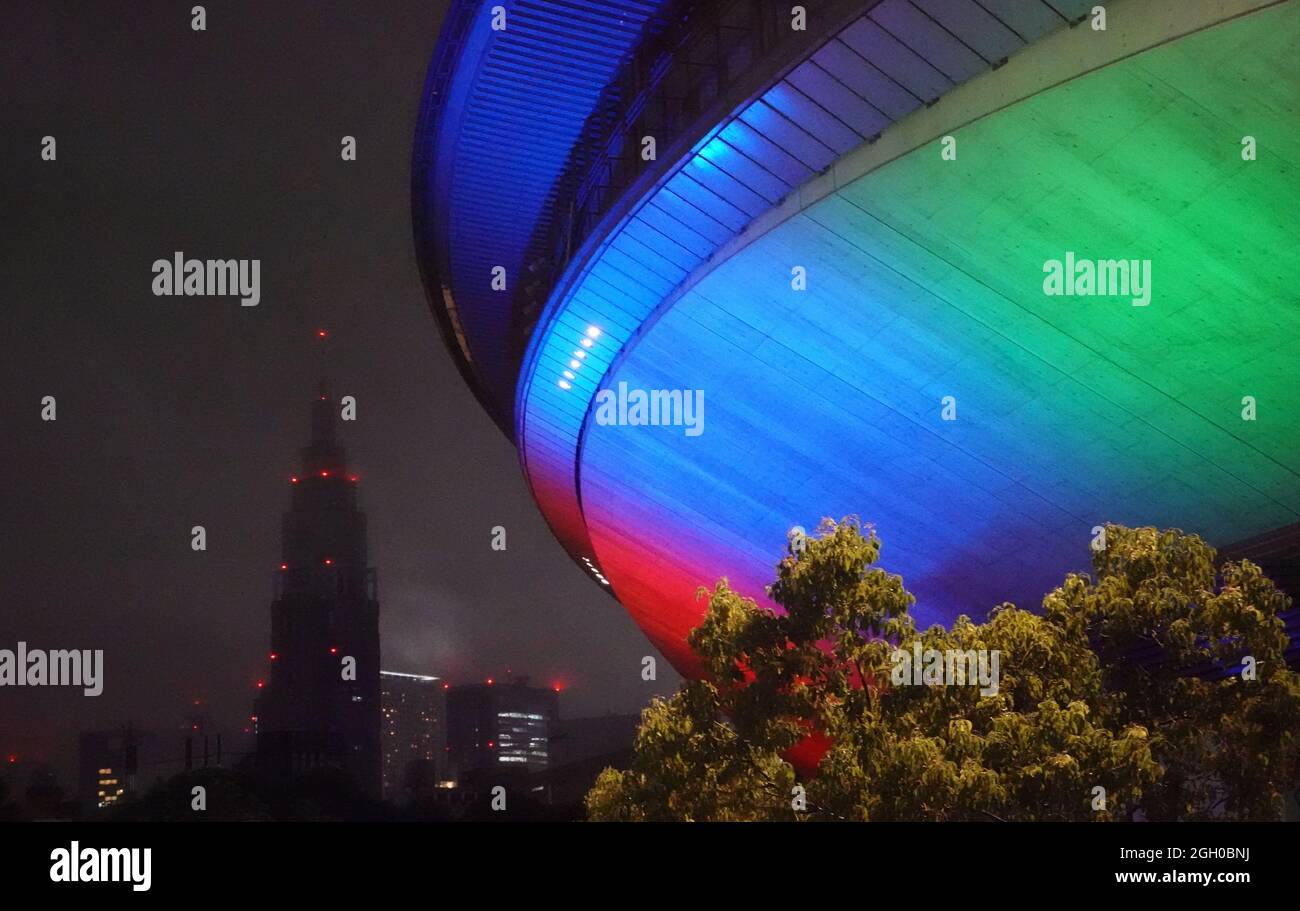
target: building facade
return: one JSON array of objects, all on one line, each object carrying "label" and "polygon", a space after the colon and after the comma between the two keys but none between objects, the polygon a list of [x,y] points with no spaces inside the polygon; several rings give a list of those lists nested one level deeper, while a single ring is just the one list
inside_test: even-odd
[{"label": "building facade", "polygon": [[302,452],[301,470],[291,478],[291,504],[283,519],[281,560],[276,576],[277,595],[271,606],[271,632],[267,674],[256,707],[258,767],[275,778],[289,778],[318,767],[335,767],[350,773],[365,793],[377,798],[381,795],[379,606],[376,570],[368,564],[365,516],[358,506],[357,477],[348,473],[345,451],[336,441],[336,405],[323,390],[311,406],[311,442]]},{"label": "building facade", "polygon": [[382,724],[383,794],[385,800],[399,800],[409,793],[418,793],[437,786],[446,763],[444,754],[446,699],[442,681],[439,677],[386,671],[380,671]]},{"label": "building facade", "polygon": [[139,730],[129,725],[114,729],[81,732],[78,743],[77,774],[78,799],[84,813],[90,814],[118,806],[144,793],[164,773],[159,738],[151,732]]},{"label": "building facade", "polygon": [[480,684],[451,687],[447,692],[447,757],[458,781],[462,785],[488,780],[484,776],[518,776],[544,771],[550,764],[550,741],[559,721],[558,694],[557,690],[530,686],[525,676],[508,681],[491,680]]}]

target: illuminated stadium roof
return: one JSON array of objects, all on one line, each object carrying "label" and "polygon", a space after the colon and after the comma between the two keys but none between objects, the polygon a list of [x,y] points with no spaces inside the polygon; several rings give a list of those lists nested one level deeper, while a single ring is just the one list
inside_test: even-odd
[{"label": "illuminated stadium roof", "polygon": [[[525,192],[549,196],[552,223],[599,156],[570,152],[547,187],[493,158],[476,178],[476,147],[444,143],[460,117],[528,117],[539,109],[530,95],[498,96],[482,78],[485,47],[507,46],[471,15],[445,82],[477,100],[453,115],[429,99],[417,144],[415,220],[434,305],[476,393],[513,434],[533,493],[562,543],[613,592],[675,665],[691,668],[683,638],[703,613],[694,591],[722,575],[759,600],[790,527],[853,513],[876,525],[885,543],[883,562],[916,592],[922,622],[979,614],[1006,598],[1031,607],[1070,569],[1085,568],[1092,528],[1107,521],[1179,526],[1225,544],[1300,520],[1295,443],[1300,425],[1300,311],[1293,291],[1300,253],[1296,240],[1300,3],[1110,2],[1106,31],[1075,23],[1091,3],[891,0],[811,8],[807,34],[760,56],[677,123],[675,137],[580,224],[560,220],[566,255],[545,270],[544,308],[525,295],[486,292],[495,249],[458,259],[457,186],[498,198],[483,222],[526,273],[528,250],[553,253],[554,225],[519,222]],[[609,426],[593,419],[598,390],[702,390],[702,433],[671,426]],[[1135,276],[1150,268],[1150,293],[1066,296],[1045,293],[1052,262],[1133,260]],[[639,4],[643,31],[623,53],[649,42],[681,48],[681,31],[706,28],[686,4],[652,11]],[[599,117],[564,134],[602,140],[642,122],[612,115],[643,97],[625,90],[590,101]],[[450,201],[431,192],[438,166],[451,170]],[[516,3],[520,19],[574,4]],[[1243,159],[1243,137],[1254,137],[1256,159]],[[526,345],[510,357],[511,332]]]}]

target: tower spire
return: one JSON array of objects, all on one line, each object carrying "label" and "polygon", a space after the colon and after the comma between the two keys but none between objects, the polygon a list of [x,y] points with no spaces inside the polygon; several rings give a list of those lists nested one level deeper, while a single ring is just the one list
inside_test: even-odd
[{"label": "tower spire", "polygon": [[313,401],[311,409],[311,432],[310,449],[321,450],[336,449],[335,422],[334,404],[330,399],[325,385],[322,381],[317,398]]},{"label": "tower spire", "polygon": [[[272,602],[269,679],[257,698],[258,763],[278,780],[287,780],[317,765],[335,766],[351,772],[368,792],[378,797],[381,784],[380,733],[380,659],[377,576],[368,561],[365,514],[359,509],[356,479],[347,475],[345,453],[336,436],[339,401],[331,397],[324,376],[324,342],[329,333],[317,330],[322,379],[311,405],[310,443],[302,450],[302,472],[292,478],[290,507],[283,517],[276,601]],[[351,662],[354,676],[340,675],[343,661]]]},{"label": "tower spire", "polygon": [[307,475],[319,475],[323,471],[340,478],[346,471],[345,451],[337,443],[335,406],[329,395],[325,371],[324,347],[329,335],[326,329],[321,328],[316,330],[320,356],[318,394],[311,407],[311,431],[310,444],[302,451],[303,469]]},{"label": "tower spire", "polygon": [[320,394],[326,394],[329,376],[329,354],[331,333],[321,326],[314,332],[316,353],[316,371],[319,376]]}]

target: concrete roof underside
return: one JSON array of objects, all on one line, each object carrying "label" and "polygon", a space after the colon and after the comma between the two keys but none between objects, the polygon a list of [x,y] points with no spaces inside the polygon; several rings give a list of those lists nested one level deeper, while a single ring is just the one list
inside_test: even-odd
[{"label": "concrete roof underside", "polygon": [[[883,563],[916,593],[922,622],[982,614],[1005,599],[1033,608],[1067,571],[1087,569],[1092,528],[1107,521],[1180,527],[1222,544],[1300,520],[1300,309],[1294,278],[1300,268],[1300,6],[1292,1],[1227,21],[1079,76],[953,130],[958,157],[945,161],[938,142],[924,143],[791,212],[703,272],[628,341],[600,383],[605,388],[703,390],[704,432],[689,437],[682,427],[602,426],[586,415],[578,463],[582,515],[598,567],[644,630],[679,668],[692,667],[683,641],[704,611],[695,591],[722,576],[760,600],[792,526],[853,513],[874,524],[884,541]],[[1044,293],[1044,264],[1070,253],[1079,259],[1150,261],[1150,305],[1133,306],[1133,296],[1050,296]],[[1245,136],[1257,142],[1258,160],[1242,160]],[[791,288],[796,266],[806,268],[807,290]],[[1253,400],[1257,419],[1243,420],[1244,398]],[[944,420],[945,396],[955,403],[956,420]]]}]

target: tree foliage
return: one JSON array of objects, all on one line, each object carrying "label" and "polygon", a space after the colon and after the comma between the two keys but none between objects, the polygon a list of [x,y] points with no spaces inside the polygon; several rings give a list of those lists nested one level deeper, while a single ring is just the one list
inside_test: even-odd
[{"label": "tree foliage", "polygon": [[[1300,780],[1300,682],[1284,661],[1287,638],[1278,615],[1291,602],[1248,560],[1215,566],[1215,551],[1198,537],[1171,530],[1106,526],[1105,546],[1093,553],[1093,574],[1070,574],[1034,614],[1007,603],[995,607],[982,624],[961,615],[950,627],[917,628],[909,610],[915,602],[900,578],[877,567],[881,544],[874,532],[851,517],[838,523],[825,519],[815,536],[783,558],[768,594],[781,610],[764,609],[720,581],[708,592],[708,613],[688,641],[706,669],[706,679],[686,682],[671,699],[657,700],[644,712],[630,768],[604,771],[587,797],[588,817],[597,820],[960,820],[1275,819],[1281,815],[1286,792]],[[996,692],[959,677],[921,685],[895,674],[899,656],[919,643],[921,650],[999,655]],[[827,745],[819,760],[799,762],[820,743]]]}]

